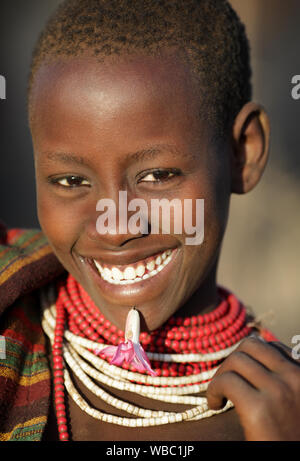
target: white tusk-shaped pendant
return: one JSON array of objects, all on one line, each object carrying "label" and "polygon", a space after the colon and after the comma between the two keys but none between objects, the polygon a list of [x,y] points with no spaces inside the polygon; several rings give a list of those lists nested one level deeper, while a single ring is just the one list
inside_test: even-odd
[{"label": "white tusk-shaped pendant", "polygon": [[138,311],[134,308],[132,308],[129,312],[126,320],[125,333],[125,341],[131,340],[134,343],[139,343],[140,329],[140,319]]}]

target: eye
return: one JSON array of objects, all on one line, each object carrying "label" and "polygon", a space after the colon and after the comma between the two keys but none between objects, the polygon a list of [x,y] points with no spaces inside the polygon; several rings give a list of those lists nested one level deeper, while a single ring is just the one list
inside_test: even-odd
[{"label": "eye", "polygon": [[151,172],[149,172],[141,178],[140,178],[138,182],[161,183],[171,180],[173,177],[178,176],[181,174],[178,170],[154,170]]},{"label": "eye", "polygon": [[58,178],[50,178],[50,182],[53,184],[58,185],[62,187],[67,189],[76,188],[84,186],[89,186],[91,185],[89,181],[82,177],[73,175],[68,175],[70,176],[66,176]]}]

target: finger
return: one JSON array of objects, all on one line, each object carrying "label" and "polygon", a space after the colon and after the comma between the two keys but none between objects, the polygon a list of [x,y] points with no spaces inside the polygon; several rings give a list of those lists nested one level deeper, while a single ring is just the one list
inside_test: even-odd
[{"label": "finger", "polygon": [[255,359],[271,371],[281,373],[291,365],[291,364],[281,352],[270,344],[262,340],[253,337],[245,338],[236,350],[237,351],[242,351],[246,353],[254,359]]},{"label": "finger", "polygon": [[243,407],[248,407],[253,404],[258,395],[257,390],[243,378],[231,370],[213,378],[208,387],[206,394],[206,396],[209,408],[216,410],[223,408],[228,398],[234,404],[238,412],[243,411]]},{"label": "finger", "polygon": [[268,344],[277,349],[281,353],[285,356],[284,357],[291,361],[293,363],[299,365],[300,363],[300,359],[296,357],[295,358],[295,354],[293,354],[293,350],[291,348],[280,342],[269,342]]},{"label": "finger", "polygon": [[274,379],[274,375],[271,371],[258,361],[243,351],[239,351],[237,350],[230,355],[223,363],[219,368],[215,374],[213,379],[214,379],[224,373],[232,371],[236,373],[246,380],[256,389],[264,389],[272,387],[275,384]]}]

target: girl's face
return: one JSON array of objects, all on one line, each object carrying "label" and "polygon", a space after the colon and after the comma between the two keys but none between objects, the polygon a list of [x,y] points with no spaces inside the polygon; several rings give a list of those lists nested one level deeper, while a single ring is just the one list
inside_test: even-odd
[{"label": "girl's face", "polygon": [[[212,133],[208,125],[198,117],[199,108],[204,111],[198,91],[187,64],[176,55],[168,53],[163,58],[138,55],[125,58],[111,57],[100,63],[94,58],[84,57],[45,64],[38,70],[32,92],[31,125],[35,156],[39,223],[59,260],[86,290],[107,319],[123,330],[129,308],[135,305],[142,315],[144,329],[153,330],[161,325],[173,314],[181,308],[181,313],[192,314],[217,302],[215,275],[219,250],[226,225],[230,193],[230,156],[226,145],[221,153],[212,141]],[[184,211],[184,199],[192,199],[193,221],[195,226],[196,199],[204,199],[205,218],[204,241],[199,245],[187,245],[186,239],[192,236],[186,233],[183,222],[181,234],[175,233],[172,224],[174,217],[171,213],[170,234],[155,233],[134,233],[99,234],[95,225],[100,212],[95,209],[99,199],[112,199],[119,210],[119,191],[126,191],[128,202],[136,198],[143,199],[148,205],[150,222],[151,199],[179,199]],[[168,249],[175,250],[169,263],[155,275],[135,283],[112,284],[101,277],[93,261],[110,270],[114,267],[124,272],[127,267],[144,266]],[[128,211],[128,219],[135,213]],[[133,272],[127,269],[126,274]]]}]

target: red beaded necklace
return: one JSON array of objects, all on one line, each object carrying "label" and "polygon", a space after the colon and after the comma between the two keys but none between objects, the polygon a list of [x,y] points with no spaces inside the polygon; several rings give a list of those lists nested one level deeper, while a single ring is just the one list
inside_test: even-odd
[{"label": "red beaded necklace", "polygon": [[[210,313],[185,318],[179,317],[171,317],[164,326],[150,333],[141,333],[140,342],[146,352],[189,354],[193,353],[197,354],[216,352],[232,346],[251,333],[252,329],[247,323],[247,315],[245,307],[233,294],[223,288],[219,288],[220,304]],[[57,283],[58,294],[56,305],[56,322],[54,334],[53,353],[54,385],[54,396],[60,441],[69,441],[65,404],[64,383],[64,366],[62,350],[65,326],[74,334],[91,340],[100,343],[116,345],[124,341],[124,332],[106,320],[89,296],[72,276],[68,275],[67,279]],[[152,367],[158,376],[172,377],[196,374],[213,369],[220,361],[211,361],[192,363],[173,363],[163,362],[152,360]],[[126,363],[121,366],[132,371],[137,371]]]}]

